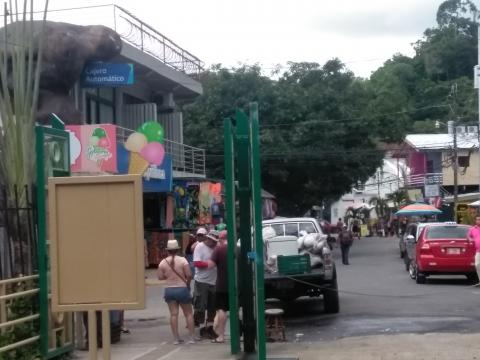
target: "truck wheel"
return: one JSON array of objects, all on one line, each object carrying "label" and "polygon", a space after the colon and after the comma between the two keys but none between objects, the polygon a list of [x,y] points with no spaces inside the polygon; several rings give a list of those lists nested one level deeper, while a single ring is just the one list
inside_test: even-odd
[{"label": "truck wheel", "polygon": [[328,288],[323,290],[324,308],[325,312],[328,313],[338,313],[339,311],[339,300],[337,279],[335,277],[333,284]]}]

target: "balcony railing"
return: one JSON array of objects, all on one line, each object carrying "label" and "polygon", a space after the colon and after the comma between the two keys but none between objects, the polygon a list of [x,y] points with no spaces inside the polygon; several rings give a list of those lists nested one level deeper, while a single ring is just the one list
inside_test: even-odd
[{"label": "balcony railing", "polygon": [[407,185],[412,187],[413,186],[418,186],[431,185],[435,184],[442,185],[443,183],[443,174],[441,173],[424,173],[426,174],[421,174],[409,175],[407,178]]},{"label": "balcony railing", "polygon": [[158,59],[167,65],[179,71],[189,74],[197,74],[201,72],[203,68],[203,62],[198,58],[189,52],[185,50],[149,25],[145,23],[129,12],[121,7],[116,5],[112,5],[114,13],[114,30],[120,35],[123,40],[144,52]]},{"label": "balcony railing", "polygon": [[[172,160],[172,169],[177,172],[182,176],[188,177],[190,176],[205,177],[206,173],[205,166],[205,150],[166,139],[164,141],[165,152],[171,156]],[[130,134],[134,132],[133,130],[117,126],[117,141],[124,143]]]}]

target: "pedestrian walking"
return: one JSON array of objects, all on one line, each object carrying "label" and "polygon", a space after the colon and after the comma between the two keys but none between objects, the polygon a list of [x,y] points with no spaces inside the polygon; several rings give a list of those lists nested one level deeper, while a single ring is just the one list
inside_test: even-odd
[{"label": "pedestrian walking", "polygon": [[340,233],[342,231],[344,224],[341,218],[339,218],[337,223],[336,225],[337,233]]},{"label": "pedestrian walking", "polygon": [[[476,251],[475,256],[475,266],[477,274],[478,279],[480,279],[480,217],[478,214],[475,219],[475,225],[471,228],[470,229],[467,235],[468,240],[474,242],[475,247]],[[476,284],[477,287],[480,286],[480,282]]]},{"label": "pedestrian walking", "polygon": [[357,238],[358,239],[360,239],[360,226],[359,221],[358,219],[354,219],[352,223],[352,230],[353,236]]},{"label": "pedestrian walking", "polygon": [[219,240],[217,231],[210,231],[206,236],[204,241],[200,243],[195,247],[193,259],[196,270],[194,289],[194,320],[195,326],[199,326],[205,322],[205,313],[207,310],[206,329],[209,323],[213,323],[215,315],[215,308],[214,304],[215,292],[215,288],[217,277],[217,270],[215,267],[211,268],[208,267],[208,263],[212,256],[213,251]]},{"label": "pedestrian walking", "polygon": [[215,291],[215,302],[216,318],[214,330],[217,336],[216,338],[212,340],[212,343],[224,343],[225,339],[225,331],[227,319],[227,313],[229,309],[228,280],[227,253],[227,230],[222,230],[219,235],[219,243],[215,248],[212,254],[211,260],[209,262],[209,268],[216,267],[217,269],[217,277]]},{"label": "pedestrian walking", "polygon": [[166,286],[164,292],[164,298],[169,307],[170,317],[170,323],[171,329],[174,339],[174,344],[177,345],[184,342],[179,335],[178,324],[179,307],[181,308],[187,323],[190,339],[188,343],[193,344],[196,340],[194,330],[194,322],[193,317],[192,300],[189,287],[192,276],[188,262],[185,258],[177,255],[180,248],[177,240],[168,240],[167,247],[168,256],[161,261],[158,267],[158,280],[166,280]]},{"label": "pedestrian walking", "polygon": [[349,254],[350,248],[353,242],[353,235],[351,231],[347,229],[347,225],[344,225],[341,232],[339,233],[338,238],[339,243],[341,248],[342,259],[342,263],[345,265],[349,265]]}]

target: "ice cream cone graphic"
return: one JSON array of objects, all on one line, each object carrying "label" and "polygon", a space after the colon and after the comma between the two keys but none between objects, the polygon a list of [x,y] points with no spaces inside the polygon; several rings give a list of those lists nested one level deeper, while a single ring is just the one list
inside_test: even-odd
[{"label": "ice cream cone graphic", "polygon": [[149,165],[149,162],[142,158],[139,153],[133,152],[131,152],[128,173],[131,174],[138,174],[142,175],[145,172]]}]

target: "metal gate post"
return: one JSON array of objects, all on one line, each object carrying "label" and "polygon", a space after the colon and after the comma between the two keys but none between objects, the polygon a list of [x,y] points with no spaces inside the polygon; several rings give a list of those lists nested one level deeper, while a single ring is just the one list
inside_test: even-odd
[{"label": "metal gate post", "polygon": [[259,138],[258,107],[257,103],[250,103],[250,133],[251,159],[252,174],[251,179],[253,219],[254,242],[255,258],[254,266],[255,286],[256,314],[257,334],[257,358],[260,360],[266,360],[266,339],[265,316],[264,273],[264,246],[262,234],[262,210],[261,187],[261,176],[260,159]]},{"label": "metal gate post", "polygon": [[232,354],[237,354],[240,350],[239,319],[237,280],[236,251],[237,232],[235,200],[235,169],[234,146],[234,137],[231,119],[224,119],[224,151],[225,181],[225,189],[226,205],[228,230],[227,234],[228,238],[227,244],[228,248],[228,281],[230,324],[230,345]]},{"label": "metal gate post", "polygon": [[[70,162],[69,133],[64,130],[64,124],[59,118],[52,114],[52,127],[36,126],[35,130],[36,138],[36,176],[37,198],[38,236],[38,244],[37,248],[38,258],[39,286],[40,338],[40,351],[43,358],[47,359],[52,358],[73,350],[73,346],[67,346],[51,350],[49,348],[49,323],[50,319],[49,304],[49,262],[46,225],[47,221],[46,202],[46,184],[48,176],[70,176]],[[45,147],[50,144],[56,149],[52,152],[59,150],[61,154],[48,154],[51,157],[47,158],[45,152]],[[57,155],[64,160],[62,164],[58,164],[58,166],[51,166]]]}]

